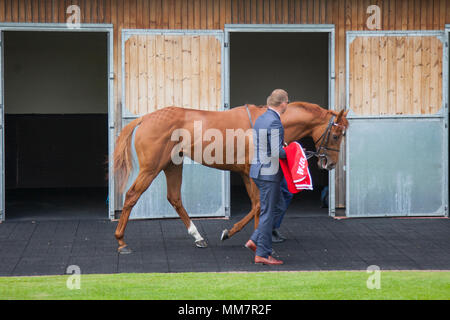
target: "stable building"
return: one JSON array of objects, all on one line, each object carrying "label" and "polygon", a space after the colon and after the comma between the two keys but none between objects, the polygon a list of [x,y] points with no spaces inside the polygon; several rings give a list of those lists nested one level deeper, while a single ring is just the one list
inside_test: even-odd
[{"label": "stable building", "polygon": [[[292,101],[309,101],[331,110],[349,109],[350,127],[343,142],[337,168],[329,172],[318,170],[314,160],[309,162],[316,191],[300,193],[293,201],[300,211],[304,204],[320,206],[320,190],[329,187],[328,212],[330,216],[363,217],[392,216],[448,216],[448,130],[450,3],[445,0],[402,1],[314,0],[158,0],[12,1],[0,0],[1,81],[0,92],[1,106],[0,219],[79,218],[116,218],[122,208],[123,196],[117,189],[111,163],[115,140],[122,127],[137,117],[170,105],[207,110],[225,110],[248,103],[260,105],[274,88],[286,88]],[[248,202],[240,177],[232,173],[209,168],[190,161],[184,165],[182,192],[184,205],[191,217],[228,217],[233,214],[233,203]],[[161,218],[178,216],[166,199],[165,174],[160,174],[134,207],[130,218]],[[311,139],[305,138],[302,144],[309,149],[314,148]]]}]

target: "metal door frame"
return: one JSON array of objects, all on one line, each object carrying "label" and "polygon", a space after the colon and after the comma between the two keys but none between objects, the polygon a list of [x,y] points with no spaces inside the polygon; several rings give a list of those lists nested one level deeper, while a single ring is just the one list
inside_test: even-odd
[{"label": "metal door frame", "polygon": [[108,194],[109,198],[108,205],[108,213],[107,218],[114,219],[114,181],[113,166],[114,136],[115,125],[114,120],[114,70],[113,47],[113,24],[85,24],[81,23],[78,28],[69,28],[67,23],[0,23],[0,42],[1,48],[0,65],[1,69],[0,84],[0,98],[1,118],[0,129],[2,129],[1,138],[2,157],[0,190],[1,194],[0,209],[0,222],[5,220],[5,180],[4,163],[5,159],[4,140],[4,85],[4,76],[3,33],[5,31],[24,31],[47,32],[53,31],[58,32],[103,32],[107,34],[107,61],[108,65],[107,69],[108,89],[108,156],[109,160],[108,167]]},{"label": "metal door frame", "polygon": [[[329,61],[328,101],[328,110],[335,110],[335,39],[335,24],[225,24],[224,30],[225,34],[225,64],[227,67],[225,71],[226,75],[225,90],[225,109],[230,109],[230,33],[235,32],[266,32],[264,33],[279,32],[286,33],[291,32],[298,33],[302,32],[315,33],[328,33],[329,37],[328,53]],[[335,177],[335,170],[331,170],[329,173],[329,179],[328,183],[329,187],[329,215],[334,217],[336,208],[335,201],[335,190],[336,186]],[[230,191],[228,191],[228,195],[227,203],[230,205]],[[230,182],[228,178],[228,190],[230,187]]]},{"label": "metal door frame", "polygon": [[[367,120],[386,119],[431,119],[442,118],[444,123],[443,142],[443,166],[447,174],[444,178],[442,194],[443,204],[444,210],[443,215],[448,217],[448,196],[449,188],[448,184],[449,180],[449,170],[448,161],[449,157],[448,132],[448,125],[449,115],[448,104],[449,82],[449,43],[450,25],[446,25],[445,31],[435,30],[421,30],[415,31],[407,30],[399,31],[395,30],[391,31],[346,31],[346,38],[346,105],[349,109],[350,95],[350,90],[349,86],[350,78],[350,60],[349,51],[350,45],[356,37],[405,36],[424,36],[435,37],[442,42],[443,52],[443,65],[442,86],[443,90],[442,97],[442,106],[438,113],[434,114],[420,115],[364,115],[362,116],[356,115],[351,109],[346,117],[349,121],[361,119]],[[350,144],[346,142],[346,209],[345,214],[348,218],[350,202],[350,193],[349,174],[351,169],[349,165]]]},{"label": "metal door frame", "polygon": [[[185,35],[214,36],[222,43],[221,50],[221,59],[222,63],[221,78],[222,87],[221,102],[221,106],[220,111],[225,110],[224,106],[226,90],[225,75],[226,69],[224,43],[224,34],[223,30],[180,29],[121,29],[121,63],[122,77],[121,81],[122,95],[122,102],[121,125],[123,128],[130,120],[138,118],[143,115],[135,115],[128,111],[125,104],[125,43],[132,35],[177,35],[181,36]],[[229,178],[230,174],[229,171],[222,171],[222,187],[224,191],[222,195],[222,203],[224,207],[224,217],[230,217],[229,188]],[[125,193],[122,196],[122,204],[125,198]],[[184,160],[189,162],[192,160],[184,158]]]}]

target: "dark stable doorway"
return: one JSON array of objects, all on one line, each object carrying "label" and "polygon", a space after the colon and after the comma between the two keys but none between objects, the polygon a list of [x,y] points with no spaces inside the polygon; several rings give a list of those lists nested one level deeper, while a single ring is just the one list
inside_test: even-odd
[{"label": "dark stable doorway", "polygon": [[5,219],[9,221],[13,220],[108,219],[107,207],[108,185],[107,181],[108,129],[107,34],[103,32],[51,32],[9,31],[4,33],[5,138],[5,184],[6,188]]}]

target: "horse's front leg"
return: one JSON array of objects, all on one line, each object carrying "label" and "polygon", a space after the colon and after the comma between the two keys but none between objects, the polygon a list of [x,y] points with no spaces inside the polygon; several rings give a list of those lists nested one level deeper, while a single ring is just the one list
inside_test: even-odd
[{"label": "horse's front leg", "polygon": [[231,237],[236,233],[240,231],[255,217],[255,229],[257,228],[259,220],[260,208],[259,194],[259,190],[256,185],[250,177],[244,173],[240,173],[243,180],[248,194],[251,201],[252,207],[249,213],[245,217],[235,224],[233,225],[232,229],[228,230],[228,229],[223,230],[221,237],[222,241],[227,239]]},{"label": "horse's front leg", "polygon": [[166,169],[163,170],[166,176],[167,186],[167,198],[169,202],[173,207],[176,211],[185,225],[187,229],[189,234],[195,239],[195,245],[200,248],[207,248],[207,243],[198,231],[195,225],[190,218],[182,203],[181,198],[182,169],[183,164],[177,165],[170,163]]}]

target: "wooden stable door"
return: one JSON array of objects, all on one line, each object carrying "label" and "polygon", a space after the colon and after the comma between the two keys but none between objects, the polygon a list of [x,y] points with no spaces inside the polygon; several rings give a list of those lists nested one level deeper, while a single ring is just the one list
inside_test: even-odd
[{"label": "wooden stable door", "polygon": [[175,106],[205,110],[222,110],[222,39],[213,34],[194,34],[131,34],[124,43],[124,56],[125,106],[128,112],[133,115],[142,115],[169,106]]},{"label": "wooden stable door", "polygon": [[346,214],[350,217],[391,216],[439,216],[446,215],[448,211],[448,112],[443,89],[448,79],[448,54],[448,42],[443,32],[435,31],[407,32],[355,32],[347,32],[347,96],[350,126],[346,142],[346,178],[347,182],[346,203]]},{"label": "wooden stable door", "polygon": [[[133,30],[122,30],[122,91],[122,126],[140,116],[168,106],[174,106],[204,110],[223,111],[223,31]],[[182,197],[183,204],[191,217],[226,216],[229,208],[227,183],[228,173],[203,166],[189,159],[185,159],[183,168]],[[167,200],[165,174],[161,172],[142,196],[131,212],[131,219],[174,217],[178,216]],[[139,166],[136,160],[135,150],[133,149],[134,168],[128,183],[129,187],[138,174]]]}]

